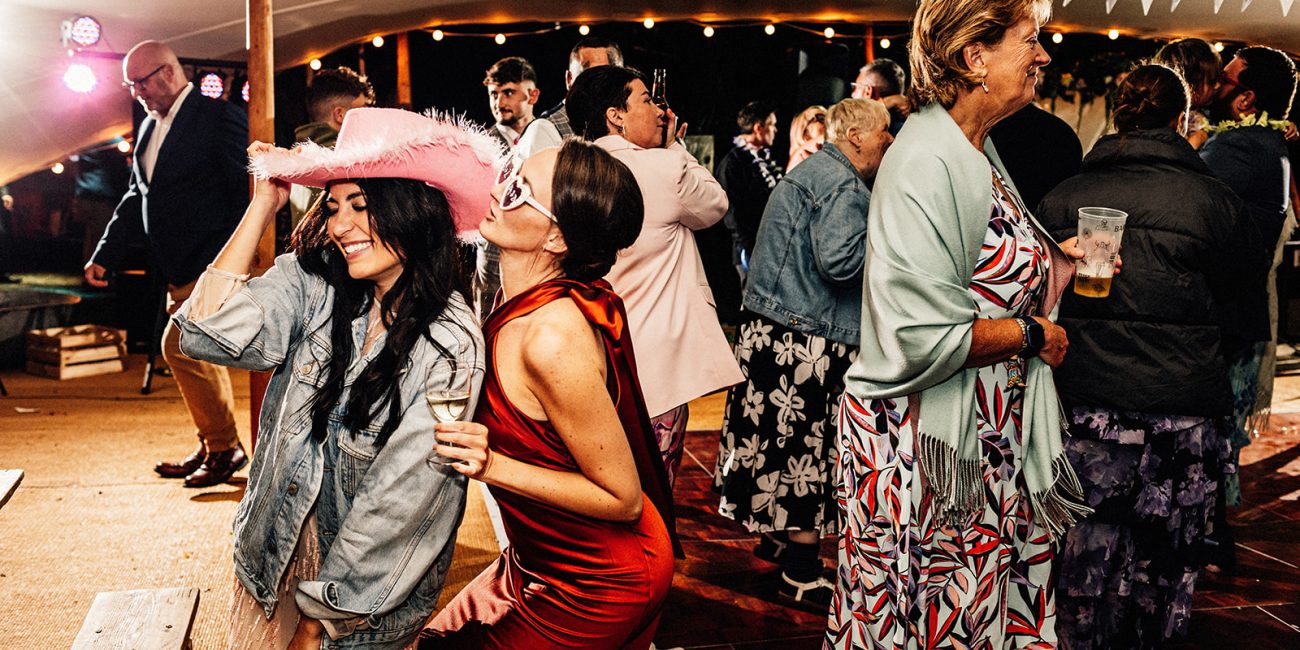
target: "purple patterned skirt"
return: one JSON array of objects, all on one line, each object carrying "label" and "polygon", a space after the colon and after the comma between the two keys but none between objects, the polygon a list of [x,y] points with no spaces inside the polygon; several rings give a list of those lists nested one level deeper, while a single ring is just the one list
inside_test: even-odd
[{"label": "purple patterned skirt", "polygon": [[1097,512],[1069,530],[1059,561],[1057,595],[1058,635],[1064,647],[1074,650],[1097,648],[1152,648],[1187,631],[1196,578],[1202,564],[1202,541],[1210,530],[1216,499],[1229,458],[1230,446],[1224,419],[1126,412],[1094,407],[1075,407],[1071,413],[1071,434],[1064,446],[1083,486],[1087,502]]}]

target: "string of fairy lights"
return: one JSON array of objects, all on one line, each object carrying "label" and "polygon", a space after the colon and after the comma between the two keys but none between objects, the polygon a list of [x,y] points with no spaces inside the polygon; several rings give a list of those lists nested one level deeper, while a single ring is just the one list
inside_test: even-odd
[{"label": "string of fairy lights", "polygon": [[[911,32],[907,30],[875,35],[874,29],[867,33],[842,33],[833,26],[812,26],[795,22],[761,20],[757,21],[708,21],[696,19],[684,19],[671,22],[692,24],[699,27],[704,38],[713,38],[720,30],[761,29],[767,36],[774,36],[778,29],[788,29],[822,37],[828,41],[841,42],[862,42],[871,39],[878,50],[888,50],[896,43],[904,44]],[[551,26],[525,30],[503,31],[474,31],[455,26],[427,26],[418,30],[429,34],[433,41],[441,42],[447,39],[491,39],[498,45],[504,45],[512,38],[542,35],[574,27],[580,36],[589,36],[594,26],[611,24],[619,21],[606,21],[601,23],[583,22],[556,22]],[[1096,33],[1079,31],[1048,30],[1052,43],[1060,45],[1068,33]],[[384,35],[373,35],[362,41],[376,48],[382,48],[386,42]],[[653,29],[660,24],[654,17],[646,17],[637,22],[647,29]],[[1125,34],[1116,27],[1101,33],[1113,41]],[[319,58],[313,58],[307,63],[313,71],[319,70],[323,64]],[[1223,51],[1225,44],[1220,41],[1213,44],[1216,51]]]},{"label": "string of fairy lights", "polygon": [[[820,37],[831,42],[870,42],[878,50],[888,50],[896,44],[904,45],[909,35],[907,30],[877,34],[872,24],[862,33],[847,33],[839,31],[833,26],[795,22],[764,20],[734,21],[712,21],[697,19],[678,19],[669,22],[696,25],[704,38],[710,39],[723,30],[761,29],[766,36],[774,36],[779,29],[796,31]],[[63,83],[70,91],[82,95],[90,95],[101,87],[95,71],[86,61],[86,57],[107,54],[94,49],[103,41],[104,33],[99,21],[89,15],[79,15],[64,21],[61,26],[62,43],[70,61],[62,76]],[[600,22],[557,22],[543,27],[505,31],[474,31],[466,26],[434,25],[421,28],[435,43],[450,39],[491,39],[498,45],[504,45],[513,38],[543,35],[574,28],[580,36],[589,36],[596,27],[629,21],[604,21]],[[224,70],[196,70],[196,89],[202,94],[213,98],[236,92],[233,87],[227,89],[227,81],[238,81],[237,75]],[[375,33],[359,42],[381,49],[386,43],[385,35]],[[652,16],[647,16],[637,21],[649,31],[661,24]],[[1052,43],[1061,44],[1066,36],[1066,31],[1048,30]],[[250,98],[250,84],[245,78],[238,93],[246,103]],[[124,153],[129,153],[131,145],[128,141],[120,139],[107,146],[114,146]],[[323,64],[319,58],[312,58],[306,63],[312,71],[320,70]],[[1123,32],[1113,27],[1105,33],[1110,40],[1118,40]],[[50,165],[51,172],[62,173],[64,166],[61,161]],[[1224,42],[1215,42],[1213,47],[1219,52],[1225,48]]]}]

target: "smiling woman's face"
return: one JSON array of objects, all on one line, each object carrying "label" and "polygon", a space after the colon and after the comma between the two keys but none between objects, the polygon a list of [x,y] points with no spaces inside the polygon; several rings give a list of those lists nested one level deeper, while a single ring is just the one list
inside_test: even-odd
[{"label": "smiling woman's face", "polygon": [[1039,41],[1039,27],[1035,18],[1026,16],[1007,29],[1001,41],[986,49],[985,60],[987,67],[986,83],[993,98],[1005,104],[1010,112],[1018,111],[1034,99],[1035,86],[1039,78],[1039,70],[1049,64],[1051,60]]},{"label": "smiling woman's face", "polygon": [[403,272],[403,264],[393,250],[374,233],[365,195],[358,184],[347,182],[339,182],[331,185],[325,200],[324,208],[327,219],[326,225],[328,236],[339,248],[347,264],[349,275],[354,279],[374,281],[381,292],[386,292]]}]

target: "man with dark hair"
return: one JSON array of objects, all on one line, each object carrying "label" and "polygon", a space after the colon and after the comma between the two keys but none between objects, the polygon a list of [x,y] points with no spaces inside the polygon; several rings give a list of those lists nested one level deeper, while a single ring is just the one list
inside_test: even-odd
[{"label": "man with dark hair", "polygon": [[[521,158],[526,158],[543,149],[560,146],[564,138],[574,134],[569,122],[564,102],[562,101],[547,111],[526,130],[516,146],[516,152]],[[591,36],[578,41],[570,51],[565,77],[566,91],[582,72],[591,68],[606,65],[623,66],[623,57],[619,46],[613,41],[599,37]]]},{"label": "man with dark hair", "polygon": [[[1258,253],[1260,266],[1273,269],[1265,286],[1240,286],[1238,303],[1223,311],[1239,321],[1258,325],[1246,329],[1253,335],[1246,341],[1236,343],[1228,354],[1230,382],[1234,398],[1234,411],[1231,427],[1232,461],[1235,465],[1241,447],[1249,444],[1260,386],[1260,367],[1276,334],[1270,331],[1270,311],[1276,309],[1276,294],[1272,290],[1278,248],[1289,230],[1286,217],[1291,176],[1287,147],[1283,133],[1296,88],[1296,68],[1290,58],[1280,51],[1264,47],[1248,47],[1239,51],[1220,74],[1211,108],[1211,135],[1198,152],[1213,174],[1226,183],[1245,204],[1265,246]],[[1225,507],[1240,504],[1240,483],[1230,474],[1217,504],[1213,530],[1207,542],[1209,562],[1222,566],[1233,563],[1234,546]]]},{"label": "man with dark hair", "polygon": [[[534,121],[534,107],[540,95],[535,68],[523,57],[507,57],[497,61],[488,69],[483,83],[487,89],[491,112],[496,122],[489,131],[502,145],[506,151],[528,157],[517,150],[520,137]],[[474,289],[475,298],[481,317],[485,320],[492,308],[494,299],[500,286],[499,248],[481,237],[476,241]]]},{"label": "man with dark hair", "polygon": [[867,98],[880,100],[889,111],[891,116],[890,133],[896,136],[910,111],[910,104],[905,96],[906,86],[906,73],[900,65],[891,59],[881,58],[869,63],[861,68],[857,78],[852,84],[853,89],[851,94],[852,98]]},{"label": "man with dark hair", "polygon": [[507,57],[496,62],[487,71],[483,83],[487,90],[491,111],[496,122],[491,132],[508,150],[513,150],[521,134],[534,119],[534,107],[541,93],[537,86],[537,75],[532,65],[521,57]]},{"label": "man with dark hair", "polygon": [[[366,78],[346,66],[320,71],[314,74],[306,95],[306,104],[311,122],[298,127],[294,132],[295,142],[311,141],[323,147],[333,147],[335,143],[345,115],[354,108],[372,105],[375,99],[374,90]],[[294,185],[290,193],[289,205],[292,223],[295,227],[321,193],[321,189]]]},{"label": "man with dark hair", "polygon": [[[248,125],[246,113],[229,102],[200,95],[189,81],[175,53],[162,42],[145,41],[132,48],[123,59],[123,82],[148,113],[139,128],[129,186],[90,261],[85,265],[84,276],[90,286],[107,287],[106,273],[119,267],[134,244],[148,243],[155,269],[167,286],[167,313],[174,313],[190,295],[199,276],[230,237],[248,205]],[[154,470],[165,478],[184,478],[185,487],[207,487],[224,482],[248,462],[237,435],[231,380],[226,368],[191,359],[179,350],[180,331],[170,321],[163,334],[162,351],[197,430],[200,446],[181,462],[160,462]]]},{"label": "man with dark hair", "polygon": [[[1240,124],[1247,118],[1254,118],[1255,125],[1227,129],[1210,127],[1215,132],[1200,150],[1201,157],[1215,174],[1232,188],[1244,202],[1258,227],[1270,258],[1280,234],[1288,200],[1290,172],[1282,120],[1286,120],[1296,89],[1296,67],[1288,56],[1277,50],[1264,47],[1248,47],[1239,51],[1225,67],[1220,77],[1212,106],[1212,123],[1223,121]],[[1269,122],[1278,121],[1274,126],[1263,122],[1266,115]]]},{"label": "man with dark hair", "polygon": [[741,132],[733,141],[734,146],[718,164],[714,174],[727,193],[731,205],[723,220],[733,236],[735,251],[733,260],[743,280],[748,268],[749,257],[753,250],[760,221],[770,194],[783,174],[783,169],[771,158],[771,147],[776,137],[776,121],[775,106],[765,101],[754,101],[747,104],[739,111],[737,122]]}]

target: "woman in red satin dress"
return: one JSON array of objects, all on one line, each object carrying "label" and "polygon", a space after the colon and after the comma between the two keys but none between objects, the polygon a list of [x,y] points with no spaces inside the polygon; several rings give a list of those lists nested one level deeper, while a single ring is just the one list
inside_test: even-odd
[{"label": "woman in red satin dress", "polygon": [[511,546],[429,623],[419,648],[649,648],[673,574],[673,523],[666,475],[640,392],[623,305],[602,277],[613,264],[618,250],[632,244],[641,229],[643,206],[637,183],[628,169],[595,145],[571,140],[562,147],[541,152],[521,165],[507,163],[480,232],[501,249],[502,300],[484,325],[489,361],[483,392],[473,423],[438,424],[438,450],[460,472],[487,483],[498,504]]}]

